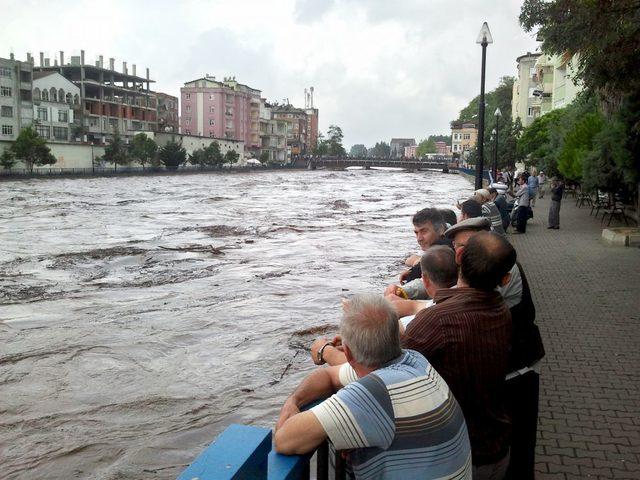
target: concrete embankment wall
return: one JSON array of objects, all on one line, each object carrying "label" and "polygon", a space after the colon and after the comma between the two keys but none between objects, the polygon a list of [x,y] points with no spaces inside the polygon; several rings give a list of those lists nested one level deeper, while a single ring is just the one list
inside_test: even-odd
[{"label": "concrete embankment wall", "polygon": [[[82,144],[66,144],[48,143],[47,145],[57,160],[56,164],[39,167],[35,166],[34,169],[64,168],[92,168],[92,159],[104,155],[104,147],[100,146],[94,146]],[[6,148],[10,148],[12,142],[0,142],[0,153]],[[13,168],[16,169],[22,169],[26,168],[22,161],[18,161]]]}]

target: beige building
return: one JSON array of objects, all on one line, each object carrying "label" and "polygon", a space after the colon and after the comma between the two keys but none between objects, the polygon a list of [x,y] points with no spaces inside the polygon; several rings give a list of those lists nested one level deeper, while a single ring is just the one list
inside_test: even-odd
[{"label": "beige building", "polygon": [[15,55],[11,54],[9,59],[0,58],[0,141],[14,141],[22,129],[32,124],[33,120],[32,85],[32,65],[29,59],[25,62],[15,60]]},{"label": "beige building", "polygon": [[534,114],[537,110],[539,117],[540,105],[533,105],[538,102],[534,96],[534,91],[538,83],[536,73],[536,63],[541,53],[528,53],[517,58],[518,76],[513,86],[512,99],[512,119],[520,118],[521,123],[525,127],[531,124],[536,117]]},{"label": "beige building", "polygon": [[477,145],[478,132],[475,123],[469,122],[451,122],[452,142],[451,152],[454,154],[458,154],[466,156],[470,150],[471,150]]}]

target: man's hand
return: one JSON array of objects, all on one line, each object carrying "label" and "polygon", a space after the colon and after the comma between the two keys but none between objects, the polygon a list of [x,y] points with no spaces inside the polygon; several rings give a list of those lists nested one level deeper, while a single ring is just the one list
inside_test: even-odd
[{"label": "man's hand", "polygon": [[413,267],[415,265],[420,262],[421,257],[417,255],[410,255],[405,261],[405,265],[409,267]]},{"label": "man's hand", "polygon": [[384,292],[384,296],[391,295],[395,295],[399,286],[394,284],[390,284],[385,290]]},{"label": "man's hand", "polygon": [[319,351],[329,340],[324,337],[320,337],[314,341],[311,347],[311,355],[313,362],[317,365],[321,365],[322,363],[319,359],[318,357]]},{"label": "man's hand", "polygon": [[407,280],[408,277],[410,273],[410,270],[406,270],[402,272],[399,277],[399,282],[400,284],[404,284]]},{"label": "man's hand", "polygon": [[287,419],[301,412],[292,397],[289,397],[286,401],[281,410],[279,419],[276,425],[276,431],[285,423]]}]

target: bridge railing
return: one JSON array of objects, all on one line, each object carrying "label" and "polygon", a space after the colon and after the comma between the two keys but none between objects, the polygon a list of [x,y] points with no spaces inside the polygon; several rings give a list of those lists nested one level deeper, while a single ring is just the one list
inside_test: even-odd
[{"label": "bridge railing", "polygon": [[232,424],[220,434],[179,476],[177,480],[228,480],[235,479],[281,480],[310,479],[310,461],[315,453],[316,459],[316,479],[321,480],[328,480],[330,468],[334,470],[336,480],[341,480],[345,478],[344,460],[325,442],[312,453],[305,455],[279,455],[272,447],[272,431],[268,428]]}]

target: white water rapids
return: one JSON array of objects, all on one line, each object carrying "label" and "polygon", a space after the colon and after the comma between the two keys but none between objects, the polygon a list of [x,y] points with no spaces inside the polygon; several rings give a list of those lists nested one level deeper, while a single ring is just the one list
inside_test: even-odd
[{"label": "white water rapids", "polygon": [[10,479],[144,479],[173,478],[231,422],[272,426],[287,394],[313,366],[306,350],[316,335],[335,332],[341,310],[339,297],[361,292],[379,292],[398,275],[405,255],[417,251],[410,216],[423,206],[450,206],[473,190],[463,177],[436,172],[362,171],[303,171],[70,179],[34,179],[0,183],[0,477]]}]

